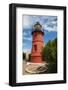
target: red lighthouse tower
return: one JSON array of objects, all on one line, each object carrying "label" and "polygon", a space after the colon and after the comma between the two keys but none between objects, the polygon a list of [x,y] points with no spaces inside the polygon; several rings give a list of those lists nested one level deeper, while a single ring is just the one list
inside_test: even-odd
[{"label": "red lighthouse tower", "polygon": [[33,26],[32,37],[32,45],[31,58],[31,62],[34,63],[42,63],[42,54],[41,51],[42,53],[43,43],[43,39],[44,31],[43,33],[42,25],[38,22]]}]

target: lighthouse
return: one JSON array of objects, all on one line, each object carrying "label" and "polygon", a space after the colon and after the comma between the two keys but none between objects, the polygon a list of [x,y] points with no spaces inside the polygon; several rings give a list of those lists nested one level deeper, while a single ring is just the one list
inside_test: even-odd
[{"label": "lighthouse", "polygon": [[44,43],[43,36],[44,34],[42,26],[39,22],[35,22],[37,23],[33,26],[32,35],[32,44],[31,57],[31,62],[34,63],[42,63],[42,50]]},{"label": "lighthouse", "polygon": [[30,54],[31,57],[30,58],[31,62],[27,62],[26,65],[25,72],[27,72],[29,74],[37,74],[45,72],[48,68],[47,67],[46,63],[44,62],[42,62],[42,51],[44,44],[44,38],[43,40],[44,33],[42,25],[38,22],[35,22],[37,23],[33,25],[32,36],[32,42],[31,55]]}]

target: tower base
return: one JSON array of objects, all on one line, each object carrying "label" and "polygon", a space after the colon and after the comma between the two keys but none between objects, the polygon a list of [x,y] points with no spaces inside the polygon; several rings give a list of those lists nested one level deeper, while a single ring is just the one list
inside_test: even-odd
[{"label": "tower base", "polygon": [[42,57],[40,56],[32,56],[31,61],[33,63],[41,63],[42,65]]}]

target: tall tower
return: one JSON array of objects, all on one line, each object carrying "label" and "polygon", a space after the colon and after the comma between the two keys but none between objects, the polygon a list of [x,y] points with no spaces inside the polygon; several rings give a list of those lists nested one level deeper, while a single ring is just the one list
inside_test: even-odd
[{"label": "tall tower", "polygon": [[32,45],[31,58],[31,62],[34,63],[42,63],[42,54],[41,51],[42,53],[43,43],[43,38],[44,32],[43,31],[42,26],[39,22],[35,22],[37,23],[33,26],[32,37]]}]

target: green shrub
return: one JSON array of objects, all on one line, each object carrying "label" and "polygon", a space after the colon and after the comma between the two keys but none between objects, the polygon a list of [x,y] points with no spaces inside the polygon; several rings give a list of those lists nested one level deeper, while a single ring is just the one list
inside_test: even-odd
[{"label": "green shrub", "polygon": [[44,47],[42,51],[42,60],[49,64],[48,66],[48,70],[46,71],[49,73],[57,72],[57,39],[55,39],[53,40],[48,42]]}]

